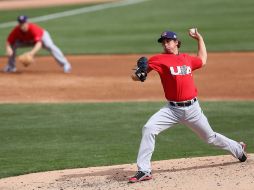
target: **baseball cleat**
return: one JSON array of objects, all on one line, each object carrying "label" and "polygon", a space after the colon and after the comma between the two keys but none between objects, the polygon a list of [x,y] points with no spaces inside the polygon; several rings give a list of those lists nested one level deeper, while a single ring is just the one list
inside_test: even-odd
[{"label": "baseball cleat", "polygon": [[138,171],[133,177],[129,178],[129,183],[134,183],[142,181],[144,181],[152,179],[152,177],[151,172],[146,172]]},{"label": "baseball cleat", "polygon": [[247,159],[247,155],[246,150],[245,152],[247,145],[243,142],[238,143],[241,145],[243,150],[243,154],[241,158],[237,158],[241,161],[239,162],[245,162]]},{"label": "baseball cleat", "polygon": [[9,73],[13,73],[17,72],[17,71],[16,67],[12,67],[8,65],[4,68],[4,72]]},{"label": "baseball cleat", "polygon": [[72,68],[71,69],[71,65],[68,63],[69,64],[65,64],[63,67],[64,73],[70,73]]}]

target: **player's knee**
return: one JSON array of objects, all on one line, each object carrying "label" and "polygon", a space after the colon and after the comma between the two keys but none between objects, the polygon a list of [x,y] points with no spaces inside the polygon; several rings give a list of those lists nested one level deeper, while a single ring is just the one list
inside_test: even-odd
[{"label": "player's knee", "polygon": [[157,135],[158,134],[153,128],[151,125],[145,125],[142,130],[142,134],[145,135]]},{"label": "player's knee", "polygon": [[53,51],[55,49],[55,45],[51,43],[43,43],[43,47],[49,51]]},{"label": "player's knee", "polygon": [[216,133],[213,134],[206,139],[206,142],[209,144],[214,144],[216,137]]}]

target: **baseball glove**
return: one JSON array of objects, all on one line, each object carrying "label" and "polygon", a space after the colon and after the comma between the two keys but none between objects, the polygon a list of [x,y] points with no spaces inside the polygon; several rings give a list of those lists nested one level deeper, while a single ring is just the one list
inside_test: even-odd
[{"label": "baseball glove", "polygon": [[135,70],[135,74],[140,81],[143,82],[146,80],[147,74],[148,65],[148,61],[146,57],[142,57],[138,59],[137,62],[137,68]]},{"label": "baseball glove", "polygon": [[25,53],[20,55],[19,55],[17,59],[19,63],[20,63],[24,66],[27,67],[33,63],[34,63],[34,57],[29,53]]}]

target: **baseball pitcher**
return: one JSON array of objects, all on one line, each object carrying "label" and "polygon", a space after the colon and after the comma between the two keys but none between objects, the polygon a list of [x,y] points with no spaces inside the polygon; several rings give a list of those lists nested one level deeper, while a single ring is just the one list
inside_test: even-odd
[{"label": "baseball pitcher", "polygon": [[169,31],[163,32],[158,40],[161,44],[163,49],[163,53],[152,56],[148,61],[145,57],[141,57],[137,62],[137,68],[132,76],[132,80],[144,82],[147,77],[147,73],[154,70],[160,75],[161,81],[167,101],[167,104],[151,117],[144,126],[142,130],[142,136],[137,161],[138,172],[133,177],[129,178],[129,182],[133,183],[146,180],[152,179],[151,168],[151,159],[155,146],[155,136],[161,132],[172,127],[175,124],[180,123],[185,125],[191,129],[195,133],[205,142],[212,145],[227,151],[242,162],[246,161],[247,157],[245,150],[246,144],[242,142],[239,143],[213,131],[199,104],[197,96],[197,90],[194,83],[193,76],[193,71],[201,68],[206,64],[207,58],[207,53],[205,44],[202,36],[195,28],[188,31],[190,36],[198,42],[198,49],[197,56],[191,56],[187,54],[178,52],[181,46],[181,42],[175,32]]}]

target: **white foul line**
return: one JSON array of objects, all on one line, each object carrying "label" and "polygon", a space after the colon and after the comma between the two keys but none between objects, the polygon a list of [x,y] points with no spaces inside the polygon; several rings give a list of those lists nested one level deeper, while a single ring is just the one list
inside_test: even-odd
[{"label": "white foul line", "polygon": [[[110,8],[125,6],[133,4],[141,3],[149,0],[123,0],[123,1],[97,5],[93,6],[76,9],[73,9],[73,10],[56,13],[43,16],[36,17],[29,19],[32,22],[41,22],[65,17],[70,16],[76,15],[84,13],[93,12]],[[15,22],[8,22],[0,24],[0,28],[6,28],[15,26],[17,24],[16,20]]]}]

